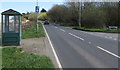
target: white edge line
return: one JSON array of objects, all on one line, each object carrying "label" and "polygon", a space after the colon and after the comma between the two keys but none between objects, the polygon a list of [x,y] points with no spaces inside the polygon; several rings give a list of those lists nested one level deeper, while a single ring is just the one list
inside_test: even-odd
[{"label": "white edge line", "polygon": [[49,36],[43,24],[43,29],[44,27],[45,32],[50,44],[55,57],[58,64],[58,67],[62,69],[62,66],[57,55],[55,50],[53,46]]},{"label": "white edge line", "polygon": [[99,46],[96,47],[102,50],[118,58],[120,58],[120,56],[117,55],[103,48]]}]

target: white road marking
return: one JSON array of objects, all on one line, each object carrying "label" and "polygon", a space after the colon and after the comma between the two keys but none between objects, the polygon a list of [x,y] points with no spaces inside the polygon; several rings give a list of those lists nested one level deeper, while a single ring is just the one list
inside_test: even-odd
[{"label": "white road marking", "polygon": [[111,35],[109,38],[113,39],[112,38]]},{"label": "white road marking", "polygon": [[115,37],[114,40],[117,40]]},{"label": "white road marking", "polygon": [[57,28],[59,27],[54,27]]},{"label": "white road marking", "polygon": [[91,44],[91,42],[87,42],[90,44]]},{"label": "white road marking", "polygon": [[72,35],[72,33],[68,33],[71,35]]},{"label": "white road marking", "polygon": [[64,32],[66,31],[62,29],[61,29],[60,30]]},{"label": "white road marking", "polygon": [[56,52],[51,41],[49,36],[43,24],[43,27],[45,31],[47,37],[51,46],[53,52],[56,60],[58,64],[58,67],[62,70],[62,66],[60,62]]},{"label": "white road marking", "polygon": [[102,34],[104,33],[100,33],[98,34]]},{"label": "white road marking", "polygon": [[110,54],[118,58],[120,58],[120,56],[117,55],[103,48],[99,46],[96,47],[100,49],[101,49],[101,50]]},{"label": "white road marking", "polygon": [[71,35],[81,40],[85,40],[84,39],[77,36],[71,33],[68,33]]},{"label": "white road marking", "polygon": [[87,33],[89,32],[84,32]]},{"label": "white road marking", "polygon": [[108,38],[106,35],[105,38]]}]

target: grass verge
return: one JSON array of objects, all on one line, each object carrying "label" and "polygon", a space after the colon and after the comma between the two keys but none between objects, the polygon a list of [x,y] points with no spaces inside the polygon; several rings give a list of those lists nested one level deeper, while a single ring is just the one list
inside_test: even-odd
[{"label": "grass verge", "polygon": [[72,28],[73,29],[85,31],[94,32],[99,32],[112,33],[120,33],[120,30],[114,30],[102,29],[98,29],[88,28],[75,26],[72,26],[61,24],[61,26],[68,27]]},{"label": "grass verge", "polygon": [[40,56],[32,54],[23,53],[22,50],[22,49],[14,47],[9,47],[5,48],[2,48],[2,68],[53,68],[53,65],[51,61],[48,57],[44,56]]},{"label": "grass verge", "polygon": [[41,23],[37,23],[39,24],[38,28],[39,26],[38,31],[38,33],[36,33],[36,25],[31,26],[33,27],[27,28],[22,32],[22,37],[23,39],[30,38],[34,38],[45,37],[45,33],[43,27]]},{"label": "grass verge", "polygon": [[2,48],[0,48],[0,70],[2,69]]},{"label": "grass verge", "polygon": [[73,29],[86,31],[95,32],[100,32],[113,33],[120,33],[120,30],[113,30],[101,29],[94,29],[90,28],[78,27],[73,27]]}]

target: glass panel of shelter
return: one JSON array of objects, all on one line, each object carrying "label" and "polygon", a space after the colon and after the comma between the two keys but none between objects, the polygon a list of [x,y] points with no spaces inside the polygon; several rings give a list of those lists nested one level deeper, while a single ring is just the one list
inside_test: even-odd
[{"label": "glass panel of shelter", "polygon": [[4,34],[5,30],[5,15],[2,15],[2,31]]},{"label": "glass panel of shelter", "polygon": [[9,23],[8,28],[8,32],[14,32],[15,30],[14,26],[15,26],[14,22],[15,24],[15,20],[14,16],[9,16]]},{"label": "glass panel of shelter", "polygon": [[[19,16],[18,15],[14,16],[10,16],[6,15],[4,16],[3,14],[3,33],[8,32],[13,32],[18,33],[19,31],[18,32],[19,28]],[[4,18],[5,18],[5,19],[4,20]]]},{"label": "glass panel of shelter", "polygon": [[19,31],[19,22],[20,24],[19,20],[19,16],[15,16],[15,32],[18,33]]}]

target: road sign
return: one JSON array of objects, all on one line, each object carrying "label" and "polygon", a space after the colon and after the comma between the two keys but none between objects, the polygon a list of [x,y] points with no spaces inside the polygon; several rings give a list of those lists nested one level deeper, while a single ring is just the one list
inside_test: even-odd
[{"label": "road sign", "polygon": [[36,6],[35,8],[35,12],[38,13],[39,13],[39,6]]}]

